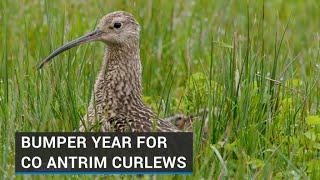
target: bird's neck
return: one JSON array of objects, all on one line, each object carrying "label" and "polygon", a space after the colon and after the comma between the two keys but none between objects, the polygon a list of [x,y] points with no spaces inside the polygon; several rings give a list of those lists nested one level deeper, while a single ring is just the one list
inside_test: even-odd
[{"label": "bird's neck", "polygon": [[[102,70],[100,71],[99,78],[96,84],[95,91],[104,91],[103,101],[105,101],[107,108],[112,113],[116,113],[127,112],[131,107],[144,106],[142,102],[141,71],[142,71],[141,66],[139,51],[139,44],[135,45],[119,45],[107,46],[107,47]],[[96,92],[95,94],[100,94]]]},{"label": "bird's neck", "polygon": [[118,93],[132,94],[136,95],[136,98],[141,99],[142,88],[141,87],[141,71],[142,71],[140,59],[140,54],[138,45],[129,45],[116,45],[107,47],[106,55],[105,60],[106,66],[106,70],[105,75],[107,83],[111,83],[109,86],[115,90],[115,93],[120,92]]}]

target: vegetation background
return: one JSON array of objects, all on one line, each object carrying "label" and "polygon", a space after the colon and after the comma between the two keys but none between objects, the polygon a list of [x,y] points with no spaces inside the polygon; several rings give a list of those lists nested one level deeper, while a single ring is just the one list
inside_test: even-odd
[{"label": "vegetation background", "polygon": [[[19,131],[73,131],[78,129],[80,118],[85,114],[95,79],[102,60],[104,48],[102,43],[93,43],[76,48],[61,55],[42,71],[36,71],[35,66],[53,50],[61,45],[94,29],[97,20],[107,13],[117,10],[124,10],[133,13],[142,26],[141,39],[141,57],[143,65],[143,76],[144,98],[162,117],[178,112],[193,114],[204,108],[209,110],[208,117],[200,117],[194,128],[194,173],[188,176],[170,175],[148,176],[110,176],[116,179],[203,179],[232,178],[236,179],[305,178],[316,179],[320,178],[320,86],[319,78],[320,70],[320,0],[274,0],[270,1],[256,0],[240,1],[236,0],[164,1],[127,1],[123,0],[105,1],[85,1],[81,0],[55,1],[1,0],[0,5],[0,153],[0,172],[2,179],[11,178],[43,179],[49,176],[14,175],[14,132]],[[65,178],[104,178],[104,176],[86,176],[82,175],[62,176],[52,176],[56,179]],[[202,120],[207,118],[207,124]]]}]

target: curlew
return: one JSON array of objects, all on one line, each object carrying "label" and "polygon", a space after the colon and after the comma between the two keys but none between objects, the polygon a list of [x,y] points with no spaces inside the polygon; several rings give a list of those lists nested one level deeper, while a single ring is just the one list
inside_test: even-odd
[{"label": "curlew", "polygon": [[139,42],[140,27],[138,23],[135,19],[132,14],[121,11],[118,11],[107,14],[102,18],[94,31],[88,34],[66,44],[56,50],[41,62],[38,68],[41,68],[59,54],[69,49],[84,43],[95,41],[102,41],[106,46],[106,50],[101,69],[96,80],[87,113],[80,123],[80,131],[91,131],[95,130],[125,132],[123,131],[140,132],[149,132],[153,131],[168,132],[172,132],[180,131],[184,128],[186,124],[190,125],[190,118],[183,115],[177,115],[164,120],[159,118],[150,108],[143,103],[142,98],[141,75],[141,69]]}]

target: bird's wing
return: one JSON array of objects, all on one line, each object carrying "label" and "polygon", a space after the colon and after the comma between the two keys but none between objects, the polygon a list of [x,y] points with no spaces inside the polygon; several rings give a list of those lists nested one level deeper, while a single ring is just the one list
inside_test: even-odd
[{"label": "bird's wing", "polygon": [[143,120],[139,119],[130,119],[128,122],[128,124],[132,132],[178,132],[179,130],[173,125],[169,122],[158,118],[154,118],[154,119]]}]

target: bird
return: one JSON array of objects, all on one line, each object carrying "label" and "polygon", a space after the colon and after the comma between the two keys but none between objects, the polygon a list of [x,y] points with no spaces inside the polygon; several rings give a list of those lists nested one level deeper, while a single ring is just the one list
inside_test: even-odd
[{"label": "bird", "polygon": [[67,43],[53,52],[38,65],[38,69],[40,69],[58,55],[67,50],[82,44],[94,41],[99,41],[104,43],[106,48],[101,68],[95,83],[94,88],[86,115],[81,119],[79,132],[90,131],[99,131],[108,132],[112,131],[117,132],[178,132],[183,131],[183,125],[188,123],[180,123],[184,120],[190,122],[191,118],[183,115],[178,115],[163,119],[159,118],[152,110],[149,106],[145,105],[142,99],[142,84],[141,86],[142,67],[140,59],[140,49],[139,45],[140,37],[140,25],[131,13],[123,11],[115,11],[103,16],[96,27],[95,31]]}]

